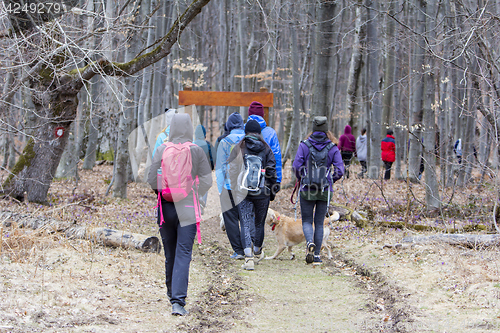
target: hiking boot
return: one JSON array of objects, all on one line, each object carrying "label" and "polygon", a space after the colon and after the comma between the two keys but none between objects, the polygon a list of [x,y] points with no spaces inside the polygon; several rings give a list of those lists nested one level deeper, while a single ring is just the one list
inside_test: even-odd
[{"label": "hiking boot", "polygon": [[314,258],[314,252],[316,247],[314,243],[313,244],[312,242],[307,244],[306,259],[306,263],[310,264],[311,263],[313,262]]},{"label": "hiking boot", "polygon": [[242,268],[246,270],[254,270],[254,257],[245,257],[245,264],[242,265]]},{"label": "hiking boot", "polygon": [[255,263],[258,263],[265,258],[265,253],[264,255],[263,246],[262,248],[261,246],[260,251],[256,252],[254,252],[254,257],[256,258]]},{"label": "hiking boot", "polygon": [[230,256],[231,259],[240,260],[244,259],[246,257],[243,255],[239,254],[235,252]]},{"label": "hiking boot", "polygon": [[322,263],[322,259],[321,261],[320,256],[316,256],[315,254],[313,261],[313,265],[321,265]]},{"label": "hiking boot", "polygon": [[172,315],[179,316],[184,316],[188,314],[188,312],[181,304],[177,303],[173,303],[172,306]]}]

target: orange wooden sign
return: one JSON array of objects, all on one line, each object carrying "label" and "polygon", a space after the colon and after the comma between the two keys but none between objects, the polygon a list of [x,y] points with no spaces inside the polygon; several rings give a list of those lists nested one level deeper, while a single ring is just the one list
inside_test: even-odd
[{"label": "orange wooden sign", "polygon": [[239,107],[249,106],[253,101],[257,101],[263,104],[264,107],[273,107],[273,93],[261,92],[224,92],[202,91],[196,91],[184,90],[179,92],[179,105],[192,105],[219,106],[232,106]]}]

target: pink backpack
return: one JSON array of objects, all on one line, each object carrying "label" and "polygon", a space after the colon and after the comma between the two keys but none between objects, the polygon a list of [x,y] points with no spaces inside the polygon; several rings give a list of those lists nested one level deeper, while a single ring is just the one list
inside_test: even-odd
[{"label": "pink backpack", "polygon": [[178,202],[184,199],[192,192],[196,219],[198,235],[198,242],[201,243],[199,222],[201,221],[201,217],[199,204],[196,191],[192,188],[198,185],[198,177],[194,181],[191,174],[192,168],[192,157],[190,147],[196,145],[190,142],[180,143],[176,144],[168,142],[163,144],[166,146],[162,154],[161,167],[161,174],[157,173],[158,197],[158,205],[160,208],[161,220],[160,225],[164,223],[160,195],[167,201],[172,202]]},{"label": "pink backpack", "polygon": [[158,189],[164,199],[170,202],[177,202],[187,197],[193,189],[193,179],[191,174],[192,168],[192,158],[190,150],[190,146],[195,144],[190,142],[176,144],[169,142],[165,144],[166,148],[163,150],[161,165],[161,174],[158,178]]}]

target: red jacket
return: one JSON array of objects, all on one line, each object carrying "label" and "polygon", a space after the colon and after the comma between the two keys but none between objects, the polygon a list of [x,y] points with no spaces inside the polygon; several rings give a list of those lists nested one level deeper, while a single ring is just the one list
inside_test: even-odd
[{"label": "red jacket", "polygon": [[382,161],[387,162],[394,162],[395,160],[395,140],[394,136],[390,135],[387,135],[385,139],[382,140],[381,145],[381,155]]}]

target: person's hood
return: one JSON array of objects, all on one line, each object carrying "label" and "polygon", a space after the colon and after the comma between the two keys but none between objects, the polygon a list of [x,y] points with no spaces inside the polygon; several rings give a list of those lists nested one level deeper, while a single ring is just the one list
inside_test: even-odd
[{"label": "person's hood", "polygon": [[360,143],[365,143],[367,140],[367,136],[365,135],[361,135],[357,138],[359,138]]},{"label": "person's hood", "polygon": [[181,113],[175,113],[172,118],[170,129],[170,141],[174,143],[179,143],[192,142],[193,136],[193,129],[191,119],[189,114]]},{"label": "person's hood", "polygon": [[346,125],[344,129],[344,134],[351,134],[352,130],[350,125]]},{"label": "person's hood", "polygon": [[321,150],[329,143],[331,142],[330,140],[324,132],[313,132],[308,139],[311,143],[316,149]]},{"label": "person's hood", "polygon": [[261,140],[254,136],[255,135],[249,134],[251,135],[246,135],[243,140],[244,140],[246,148],[253,154],[257,154],[265,149],[265,144]]},{"label": "person's hood", "polygon": [[196,127],[194,137],[195,135],[195,140],[205,140],[206,136],[206,131],[203,125],[202,126],[201,124]]},{"label": "person's hood", "polygon": [[244,126],[243,119],[239,113],[238,112],[234,112],[229,116],[227,121],[226,123],[228,131],[230,132],[234,129],[244,129]]},{"label": "person's hood", "polygon": [[256,115],[252,115],[248,117],[247,121],[250,120],[254,120],[258,122],[261,127],[261,129],[264,129],[267,125],[265,119],[260,116]]}]

